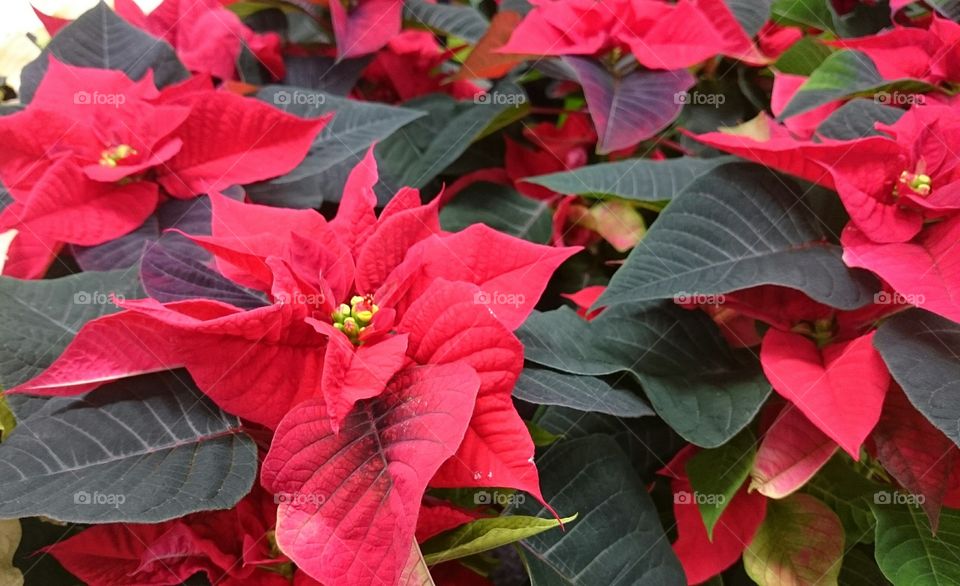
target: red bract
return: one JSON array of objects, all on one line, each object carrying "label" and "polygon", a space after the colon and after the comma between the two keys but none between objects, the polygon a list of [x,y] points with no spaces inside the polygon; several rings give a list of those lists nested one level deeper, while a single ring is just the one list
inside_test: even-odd
[{"label": "red bract", "polygon": [[898,309],[897,305],[881,304],[850,312],[837,311],[813,301],[801,294],[790,290],[771,287],[762,287],[730,295],[729,302],[738,310],[772,325],[763,337],[760,358],[765,374],[775,390],[799,409],[813,425],[838,444],[855,459],[859,459],[861,446],[878,421],[890,381],[890,375],[881,357],[872,345],[873,333],[867,331],[880,316]]},{"label": "red bract", "polygon": [[[377,172],[371,153],[350,175],[337,218],[328,223],[316,211],[269,208],[213,196],[213,235],[191,237],[214,254],[221,272],[238,283],[264,292],[271,304],[246,311],[210,298],[164,303],[149,299],[123,302],[124,311],[88,322],[49,370],[14,391],[58,395],[79,393],[106,381],[162,369],[185,367],[201,389],[228,412],[278,430],[262,472],[264,485],[273,492],[314,496],[287,500],[280,507],[277,538],[285,553],[317,579],[330,584],[346,574],[355,585],[396,579],[409,557],[421,497],[428,482],[437,487],[501,486],[525,490],[542,500],[532,459],[534,447],[525,426],[513,407],[511,393],[522,366],[522,346],[511,332],[529,315],[554,269],[575,251],[531,244],[477,225],[455,234],[440,231],[436,204],[421,205],[416,190],[402,189],[378,217],[374,213]],[[270,401],[263,401],[263,389],[270,390]]]},{"label": "red bract", "polygon": [[498,51],[505,53],[536,55],[598,55],[614,49],[624,49],[632,52],[639,63],[650,69],[672,70],[691,66],[719,54],[728,55],[757,65],[765,61],[722,0],[682,0],[675,4],[657,0],[607,0],[600,2],[589,0],[562,1],[542,0],[533,3],[534,8],[517,27],[507,44]]},{"label": "red bract", "polygon": [[861,51],[869,56],[883,77],[890,80],[908,78],[919,79],[935,84],[943,82],[960,80],[960,25],[950,20],[934,15],[927,29],[911,27],[899,27],[874,35],[849,39],[837,39],[826,44]]},{"label": "red bract", "polygon": [[35,277],[42,274],[59,242],[93,246],[121,236],[140,226],[167,194],[180,199],[220,190],[232,185],[262,180],[284,174],[298,164],[328,119],[301,119],[254,100],[211,89],[208,82],[198,77],[158,92],[150,75],[136,82],[119,72],[68,66],[50,58],[50,67],[28,109],[0,119],[0,138],[10,146],[0,153],[0,176],[15,201],[0,214],[3,229],[15,228],[29,238],[47,244],[46,248],[17,243],[10,254],[18,276]]},{"label": "red bract", "polygon": [[400,32],[402,9],[403,4],[401,0],[361,0],[347,5],[336,0],[331,0],[328,4],[331,13],[332,23],[337,45],[337,53],[339,58],[357,57],[371,53],[385,46],[389,40]]},{"label": "red bract", "polygon": [[470,98],[479,92],[479,88],[469,81],[457,80],[447,83],[441,66],[450,58],[450,53],[439,46],[433,34],[425,31],[404,31],[391,38],[366,69],[358,91],[364,98],[390,102],[401,102],[434,92],[444,92],[458,99]]},{"label": "red bract", "polygon": [[286,558],[271,551],[271,545],[266,536],[275,521],[275,508],[272,496],[257,487],[231,510],[199,513],[158,524],[109,524],[94,526],[44,549],[67,569],[85,583],[97,586],[164,585],[178,585],[200,571],[213,583],[231,586],[254,584],[261,586],[282,586],[291,583],[278,572],[289,562]]},{"label": "red bract", "polygon": [[[960,208],[959,159],[948,147],[960,134],[955,108],[937,105],[912,107],[896,124],[878,127],[886,134],[849,141],[801,142],[777,132],[767,142],[725,133],[710,133],[696,138],[709,145],[796,175],[837,190],[855,226],[871,240],[881,243],[908,241],[918,234],[925,218],[939,218]],[[882,276],[882,270],[873,269]]]},{"label": "red bract", "polygon": [[687,476],[685,468],[687,461],[697,453],[697,448],[689,445],[676,455],[660,473],[670,478],[670,484],[674,499],[673,510],[677,525],[678,538],[673,544],[674,551],[682,565],[689,584],[697,584],[705,581],[733,565],[747,548],[766,514],[767,497],[755,492],[748,492],[746,482],[735,494],[715,525],[712,538],[708,534],[701,515],[696,494]]}]

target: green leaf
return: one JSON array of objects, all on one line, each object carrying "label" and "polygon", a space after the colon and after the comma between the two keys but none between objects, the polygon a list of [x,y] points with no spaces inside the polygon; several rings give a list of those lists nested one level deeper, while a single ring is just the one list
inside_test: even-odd
[{"label": "green leaf", "polygon": [[118,16],[104,3],[100,2],[56,34],[39,57],[24,68],[21,74],[20,99],[25,103],[31,100],[37,87],[47,71],[49,55],[54,55],[60,62],[79,67],[118,70],[135,80],[142,78],[149,70],[153,71],[154,82],[160,87],[186,79],[189,74],[181,63],[172,47],[164,41],[156,38],[129,24]]},{"label": "green leaf", "polygon": [[475,44],[483,37],[489,27],[489,23],[478,10],[470,6],[434,3],[423,0],[404,0],[405,18],[414,24],[426,27],[434,31],[460,38]]},{"label": "green leaf", "polygon": [[775,0],[771,10],[774,20],[780,24],[795,25],[802,25],[821,30],[833,30],[833,13],[830,8],[828,0]]},{"label": "green leaf", "polygon": [[774,68],[782,73],[806,76],[811,75],[834,50],[825,45],[816,38],[807,36],[802,38],[796,42],[780,56],[774,64]]},{"label": "green leaf", "polygon": [[613,196],[635,201],[654,202],[670,200],[694,180],[720,165],[734,160],[728,156],[709,159],[683,157],[660,161],[636,159],[592,165],[573,170],[527,178],[523,181],[546,187],[558,193],[598,197]]},{"label": "green leaf", "polygon": [[670,203],[648,231],[641,246],[637,246],[614,275],[597,306],[667,298],[682,300],[702,296],[721,302],[724,293],[759,285],[777,285],[799,290],[816,300],[836,308],[851,309],[871,303],[877,283],[867,272],[850,270],[843,262],[841,248],[826,241],[825,229],[804,198],[805,192],[796,184],[759,165],[732,163],[717,168],[697,179]]},{"label": "green leaf", "polygon": [[377,145],[376,155],[380,166],[382,188],[392,193],[402,186],[423,187],[460,157],[473,142],[481,137],[488,126],[508,111],[523,108],[526,104],[527,98],[522,88],[508,80],[495,86],[488,92],[491,98],[485,101],[477,100],[473,102],[457,101],[445,95],[433,94],[414,99],[404,104],[409,108],[427,112],[429,116],[416,120]]},{"label": "green leaf", "polygon": [[553,434],[537,424],[529,421],[524,421],[528,431],[536,447],[543,447],[551,445],[561,438],[562,436]]},{"label": "green leaf", "polygon": [[13,559],[21,540],[22,533],[20,521],[15,519],[0,520],[0,583],[4,586],[22,586],[24,582],[24,577],[20,570],[13,566]]},{"label": "green leaf", "polygon": [[608,308],[591,322],[584,321],[567,307],[544,313],[534,313],[516,333],[524,344],[526,360],[570,374],[598,376],[629,371],[640,381],[654,409],[672,428],[689,441],[703,447],[716,447],[728,441],[751,421],[771,391],[755,358],[748,360],[732,351],[711,319],[705,313],[688,311],[671,302],[626,304]]},{"label": "green leaf", "polygon": [[[564,531],[548,531],[521,541],[522,552],[533,586],[633,586],[639,584],[685,584],[683,570],[674,555],[660,523],[656,509],[643,482],[631,468],[631,464],[612,438],[602,435],[592,435],[578,439],[561,441],[546,451],[538,463],[544,497],[559,512],[578,511],[579,519],[566,527]],[[528,499],[513,511],[548,518],[553,516],[532,499]]]},{"label": "green leaf", "polygon": [[257,472],[257,449],[252,439],[240,431],[240,420],[222,412],[191,383],[186,373],[169,371],[117,381],[78,397],[58,397],[47,399],[28,399],[32,413],[22,417],[16,430],[0,447],[0,467],[6,471],[0,478],[0,518],[43,516],[63,521],[86,523],[125,522],[156,523],[198,511],[230,508],[249,492]]},{"label": "green leaf", "polygon": [[826,118],[817,128],[817,133],[824,137],[839,140],[854,140],[870,136],[875,136],[883,134],[875,128],[876,123],[893,124],[903,115],[904,111],[894,107],[880,104],[873,100],[856,98],[843,105]]},{"label": "green leaf", "polygon": [[932,7],[943,16],[955,22],[960,22],[960,0],[928,0],[925,2]]},{"label": "green leaf", "polygon": [[873,503],[872,508],[877,520],[875,548],[876,559],[884,575],[896,586],[918,585],[931,586],[957,586],[960,582],[960,511],[944,508],[941,514],[937,536],[932,535],[927,515],[918,507],[902,504],[881,504]]},{"label": "green leaf", "polygon": [[768,501],[766,516],[744,555],[744,565],[748,575],[760,586],[785,586],[799,584],[836,585],[844,553],[844,537],[842,525],[834,512],[822,502],[807,494],[794,494],[782,499]]},{"label": "green leaf", "polygon": [[316,90],[283,86],[270,86],[260,90],[256,97],[285,111],[299,116],[313,118],[333,112],[333,118],[315,139],[305,159],[291,172],[279,178],[249,186],[248,191],[253,199],[264,204],[300,208],[319,207],[324,201],[335,202],[340,200],[347,175],[362,159],[366,150],[376,142],[385,140],[403,127],[427,114],[423,111],[369,102],[353,100]]},{"label": "green leaf", "polygon": [[761,29],[770,17],[773,0],[725,0],[725,2],[732,12],[749,37],[755,36]]},{"label": "green leaf", "polygon": [[894,316],[883,323],[874,339],[874,345],[880,353],[897,383],[901,386],[912,404],[934,425],[960,447],[960,428],[957,423],[960,418],[960,364],[955,349],[960,347],[960,325],[947,319],[919,309],[914,309]]},{"label": "green leaf", "polygon": [[844,586],[887,586],[891,583],[885,578],[878,566],[871,549],[864,546],[858,546],[851,549],[845,554],[839,578],[839,585]]},{"label": "green leaf", "polygon": [[473,224],[482,223],[502,232],[527,240],[543,244],[550,242],[552,231],[552,210],[547,202],[523,196],[511,187],[483,182],[479,182],[467,187],[441,210],[440,218],[443,229],[454,232],[461,230]]},{"label": "green leaf", "polygon": [[745,429],[727,443],[717,448],[700,451],[687,462],[686,469],[692,487],[699,497],[710,497],[697,499],[698,507],[709,537],[712,541],[714,527],[725,509],[748,477],[756,455],[756,441],[749,429]]},{"label": "green leaf", "polygon": [[830,54],[799,89],[780,115],[782,120],[839,99],[855,97],[870,97],[881,101],[895,92],[904,94],[936,91],[935,87],[923,81],[912,79],[884,80],[871,59],[863,52],[852,50],[844,50]]},{"label": "green leaf", "polygon": [[39,374],[62,352],[82,325],[92,319],[119,310],[108,298],[112,294],[129,299],[142,296],[137,273],[133,270],[105,272],[86,272],[57,279],[24,281],[7,277],[0,278],[0,387],[11,388]]},{"label": "green leaf", "polygon": [[0,394],[0,441],[5,441],[9,435],[14,429],[16,425],[16,419],[7,402],[5,395]]},{"label": "green leaf", "polygon": [[562,373],[543,368],[525,367],[521,373],[513,392],[514,397],[532,403],[542,405],[555,405],[569,407],[580,411],[597,412],[623,417],[641,417],[655,414],[648,405],[638,396],[629,389],[609,384],[600,378]]},{"label": "green leaf", "polygon": [[513,515],[479,519],[431,539],[422,545],[425,561],[430,566],[484,552],[528,538],[548,530],[559,527],[561,523],[568,524],[578,518],[575,514],[561,520],[519,515]]},{"label": "green leaf", "polygon": [[654,418],[637,418],[625,419],[593,412],[586,413],[563,407],[551,406],[543,409],[536,420],[537,425],[549,432],[568,440],[580,438],[595,434],[602,434],[612,437],[628,457],[636,472],[644,479],[650,478],[670,460],[687,442],[677,434],[662,420]]},{"label": "green leaf", "polygon": [[869,543],[873,541],[875,520],[869,505],[882,486],[864,477],[854,469],[854,462],[846,454],[837,454],[804,486],[803,490],[829,505],[837,514],[844,528],[848,543],[862,542]]}]

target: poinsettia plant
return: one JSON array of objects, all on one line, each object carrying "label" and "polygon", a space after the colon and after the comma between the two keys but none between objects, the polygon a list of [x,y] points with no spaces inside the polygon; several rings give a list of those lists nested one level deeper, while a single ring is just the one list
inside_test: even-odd
[{"label": "poinsettia plant", "polygon": [[72,18],[38,11],[37,55],[20,71],[18,92],[0,106],[0,472],[0,584],[208,585],[754,585],[960,584],[960,110],[960,9],[941,0],[504,0],[497,2],[406,0],[164,0],[150,11],[133,0],[115,0]]}]

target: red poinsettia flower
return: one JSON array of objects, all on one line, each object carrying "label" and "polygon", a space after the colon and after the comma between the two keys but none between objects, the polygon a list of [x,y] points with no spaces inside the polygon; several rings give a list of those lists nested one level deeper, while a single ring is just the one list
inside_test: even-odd
[{"label": "red poinsettia flower", "polygon": [[410,30],[392,36],[383,49],[379,51],[366,69],[356,92],[363,98],[391,103],[402,102],[427,94],[441,92],[458,99],[472,98],[481,89],[467,80],[454,80],[448,84],[441,67],[451,56],[451,52],[442,49],[431,32]]},{"label": "red poinsettia flower", "polygon": [[908,78],[919,79],[933,84],[960,80],[960,25],[948,19],[939,17],[934,14],[927,28],[897,26],[893,29],[875,35],[846,39],[839,39],[826,43],[833,46],[857,50],[867,54],[875,64],[881,76],[889,80]]},{"label": "red poinsettia flower", "polygon": [[531,437],[512,404],[511,391],[522,367],[522,347],[512,332],[532,310],[554,269],[577,250],[534,245],[478,225],[451,235],[440,230],[436,203],[421,205],[416,190],[402,189],[377,218],[373,188],[378,178],[371,152],[349,177],[337,217],[329,223],[315,211],[268,208],[213,195],[212,235],[191,237],[215,255],[220,272],[237,283],[263,292],[270,304],[245,310],[215,299],[195,299],[166,303],[150,299],[121,302],[124,311],[88,322],[49,370],[12,391],[60,395],[82,392],[108,381],[145,372],[185,367],[202,391],[228,412],[277,430],[263,467],[263,484],[271,493],[315,496],[282,500],[276,537],[281,549],[314,578],[326,583],[393,583],[408,562],[421,499],[428,483],[438,487],[500,486],[524,490],[541,499]]},{"label": "red poinsettia flower", "polygon": [[[236,63],[245,45],[275,79],[283,79],[285,67],[281,51],[281,37],[275,33],[255,33],[249,28],[233,13],[216,0],[165,0],[149,14],[145,14],[134,0],[115,0],[114,5],[116,12],[129,23],[156,37],[168,42],[176,51],[179,58],[190,71],[210,74],[222,80],[233,80],[236,76]],[[72,21],[47,15],[34,8],[35,12],[50,35],[54,35]]]},{"label": "red poinsettia flower", "polygon": [[891,378],[885,364],[872,343],[874,333],[871,329],[878,319],[903,307],[893,295],[878,296],[879,302],[854,311],[838,311],[810,299],[801,293],[786,288],[763,286],[727,295],[725,302],[741,313],[770,324],[761,344],[760,359],[765,375],[777,392],[796,406],[813,425],[838,444],[855,459],[859,459],[860,449],[879,419]]},{"label": "red poinsettia flower", "polygon": [[531,55],[600,55],[614,49],[631,50],[639,63],[650,69],[669,70],[685,68],[721,53],[753,64],[764,64],[766,60],[755,47],[726,5],[720,0],[682,0],[674,4],[660,0],[575,0],[571,1],[540,0],[531,3],[535,6],[517,27],[507,43],[498,52]]},{"label": "red poinsettia flower", "polygon": [[9,146],[0,153],[0,177],[15,201],[0,214],[0,228],[20,231],[10,253],[15,276],[34,277],[42,275],[60,243],[95,245],[121,236],[140,226],[166,195],[183,198],[285,174],[300,162],[327,119],[300,119],[258,101],[211,89],[209,81],[198,77],[158,92],[149,74],[140,81],[129,80],[122,72],[72,67],[51,58],[49,69],[29,106],[22,112],[0,118],[0,139]]}]

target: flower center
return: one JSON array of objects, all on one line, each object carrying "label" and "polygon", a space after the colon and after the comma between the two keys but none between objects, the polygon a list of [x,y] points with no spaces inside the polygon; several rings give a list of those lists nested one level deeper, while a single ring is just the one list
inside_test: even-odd
[{"label": "flower center", "polygon": [[110,167],[116,167],[120,161],[130,156],[138,154],[137,150],[126,144],[121,144],[107,149],[101,152],[101,156],[99,162],[100,165]]},{"label": "flower center", "polygon": [[818,347],[823,347],[831,341],[836,333],[836,324],[834,318],[822,318],[811,321],[804,321],[797,324],[791,329],[792,332],[801,334],[811,339],[816,343]]},{"label": "flower center", "polygon": [[923,165],[922,164],[917,167],[916,173],[904,170],[899,177],[899,182],[906,186],[919,195],[926,197],[932,192],[932,178],[928,175],[924,173]]},{"label": "flower center", "polygon": [[379,307],[374,303],[371,295],[351,297],[350,304],[342,303],[332,314],[333,326],[344,333],[355,344],[360,344],[359,336],[371,322]]}]

